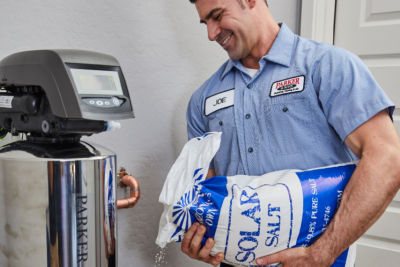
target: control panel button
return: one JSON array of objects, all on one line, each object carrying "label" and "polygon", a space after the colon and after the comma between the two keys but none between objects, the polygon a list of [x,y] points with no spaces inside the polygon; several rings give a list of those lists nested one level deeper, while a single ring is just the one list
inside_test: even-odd
[{"label": "control panel button", "polygon": [[122,102],[122,100],[120,103],[120,100],[118,98],[114,97],[113,96],[112,101],[115,106],[119,106]]},{"label": "control panel button", "polygon": [[101,108],[112,108],[121,106],[124,102],[124,100],[116,97],[112,97],[108,98],[82,98],[82,101],[91,106]]}]

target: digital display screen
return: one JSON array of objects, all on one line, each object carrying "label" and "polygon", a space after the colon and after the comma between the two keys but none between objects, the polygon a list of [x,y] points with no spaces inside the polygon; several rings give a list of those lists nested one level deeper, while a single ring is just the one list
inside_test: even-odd
[{"label": "digital display screen", "polygon": [[71,73],[77,90],[79,94],[89,94],[112,95],[123,95],[123,92],[120,79],[119,78],[119,73],[116,71],[94,70],[88,69],[84,69],[70,68]]}]

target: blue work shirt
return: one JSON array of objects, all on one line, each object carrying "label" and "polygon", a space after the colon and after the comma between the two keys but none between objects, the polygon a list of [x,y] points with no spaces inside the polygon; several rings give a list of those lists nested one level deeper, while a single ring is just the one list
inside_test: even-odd
[{"label": "blue work shirt", "polygon": [[369,71],[359,58],[344,49],[302,38],[292,33],[286,25],[282,24],[279,33],[270,50],[259,62],[260,68],[254,77],[250,77],[240,62],[229,60],[192,95],[187,111],[188,137],[192,138],[210,131],[222,131],[221,146],[215,157],[211,167],[215,169],[217,175],[234,175],[238,174],[259,175],[280,169],[306,169],[351,161],[357,159],[343,141],[352,131],[382,110],[387,109],[391,117],[394,108],[393,104],[374,79]]}]

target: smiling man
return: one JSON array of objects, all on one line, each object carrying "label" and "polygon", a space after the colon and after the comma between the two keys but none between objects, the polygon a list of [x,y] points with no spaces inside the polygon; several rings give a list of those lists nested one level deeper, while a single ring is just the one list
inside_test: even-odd
[{"label": "smiling man", "polygon": [[[280,169],[307,169],[361,159],[342,197],[342,201],[335,216],[322,236],[309,247],[291,248],[275,254],[258,258],[255,264],[264,265],[280,262],[285,266],[350,266],[354,264],[355,251],[351,245],[379,218],[400,187],[400,139],[391,121],[394,106],[358,57],[342,49],[305,39],[293,34],[285,24],[276,23],[269,10],[267,3],[263,0],[190,0],[195,4],[202,24],[206,24],[209,41],[216,41],[228,54],[230,59],[192,95],[187,111],[188,135],[190,139],[210,131],[222,131],[221,146],[210,167],[208,176],[222,175],[259,175]],[[182,242],[182,251],[191,257],[214,265],[220,264],[224,257],[222,252],[213,256],[209,254],[215,242],[209,238],[203,247],[201,241],[205,232],[205,226],[196,223],[187,232]]]}]

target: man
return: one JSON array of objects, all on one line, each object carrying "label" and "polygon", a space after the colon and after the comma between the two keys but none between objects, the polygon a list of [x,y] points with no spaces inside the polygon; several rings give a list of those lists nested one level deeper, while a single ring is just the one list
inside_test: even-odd
[{"label": "man", "polygon": [[[208,176],[245,174],[258,175],[281,169],[305,169],[351,161],[360,158],[359,163],[343,195],[340,207],[326,231],[309,247],[290,248],[275,254],[258,258],[255,264],[264,265],[280,262],[285,266],[329,266],[379,218],[400,187],[400,141],[391,121],[393,105],[373,78],[367,69],[357,57],[342,49],[304,39],[294,34],[283,24],[276,24],[264,0],[190,0],[196,6],[201,22],[207,26],[208,38],[219,43],[227,52],[230,58],[221,68],[194,93],[190,101],[187,114],[189,139],[209,131],[223,131],[221,147],[214,159]],[[209,239],[202,248],[201,243],[206,228],[196,222],[187,232],[182,242],[182,251],[191,257],[217,266],[223,259],[223,254],[209,255],[215,241]]]}]

